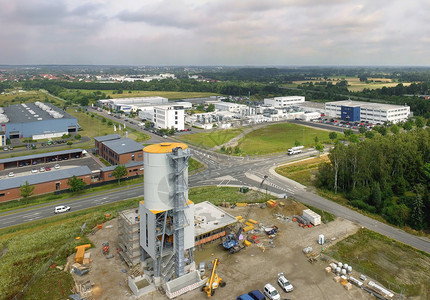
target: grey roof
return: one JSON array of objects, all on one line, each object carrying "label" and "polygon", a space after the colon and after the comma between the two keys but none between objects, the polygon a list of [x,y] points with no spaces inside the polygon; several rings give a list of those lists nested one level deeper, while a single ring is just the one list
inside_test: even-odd
[{"label": "grey roof", "polygon": [[199,236],[206,233],[213,231],[217,229],[226,227],[239,221],[232,215],[226,212],[208,201],[205,201],[200,203],[195,204],[194,209],[195,212],[194,227],[195,236]]},{"label": "grey roof", "polygon": [[123,154],[143,150],[143,146],[140,144],[128,138],[123,138],[119,139],[103,142],[104,145],[109,148],[113,151],[118,154]]},{"label": "grey roof", "polygon": [[[125,167],[129,168],[128,167],[142,166],[143,168],[143,161],[131,161],[127,163],[126,162]],[[112,165],[114,166],[109,166],[100,168],[100,170],[103,172],[112,171],[118,166],[116,165]]]},{"label": "grey roof", "polygon": [[95,137],[94,138],[96,141],[101,142],[112,140],[119,139],[121,138],[121,136],[117,134],[110,134],[112,135],[108,135]]},{"label": "grey roof", "polygon": [[[36,122],[39,120],[36,118],[41,118],[44,120],[55,120],[51,115],[37,106],[33,103],[24,103],[30,110],[34,111],[35,114],[31,114],[22,104],[11,105],[7,107],[4,107],[4,114],[6,114],[9,119],[9,123],[21,123]],[[76,118],[64,111],[49,103],[43,103],[48,106],[53,110],[63,115],[63,117],[56,120],[70,119],[76,119]],[[33,117],[36,115],[39,117]]]},{"label": "grey roof", "polygon": [[47,171],[43,173],[31,174],[33,175],[20,176],[1,180],[1,189],[4,190],[8,189],[17,188],[25,184],[26,180],[30,185],[32,185],[64,179],[70,178],[74,176],[78,176],[91,175],[91,170],[86,166],[78,166],[80,167],[71,168],[67,169]]},{"label": "grey roof", "polygon": [[69,154],[73,153],[82,152],[83,150],[79,148],[75,149],[74,149],[59,151],[44,153],[16,157],[10,158],[0,159],[0,164],[5,163],[20,161],[23,161],[32,159],[36,159],[46,157]]}]

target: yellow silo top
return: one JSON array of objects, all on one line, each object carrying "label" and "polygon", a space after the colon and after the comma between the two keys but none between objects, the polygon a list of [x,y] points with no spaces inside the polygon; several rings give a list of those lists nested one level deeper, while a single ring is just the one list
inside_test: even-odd
[{"label": "yellow silo top", "polygon": [[164,143],[150,145],[144,148],[143,151],[149,153],[171,153],[174,148],[180,147],[183,149],[187,149],[188,147],[189,146],[183,143],[179,143],[163,142]]}]

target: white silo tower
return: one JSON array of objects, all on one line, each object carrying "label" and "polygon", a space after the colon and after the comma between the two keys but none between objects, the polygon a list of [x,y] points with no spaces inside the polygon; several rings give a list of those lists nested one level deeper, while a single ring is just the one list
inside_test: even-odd
[{"label": "white silo tower", "polygon": [[194,231],[194,203],[188,200],[188,163],[191,156],[188,146],[182,143],[162,143],[148,146],[143,149],[144,155],[144,200],[140,204],[140,244],[143,249],[142,254],[143,265],[153,273],[155,281],[163,279],[165,281],[183,276],[186,263],[193,263]]}]

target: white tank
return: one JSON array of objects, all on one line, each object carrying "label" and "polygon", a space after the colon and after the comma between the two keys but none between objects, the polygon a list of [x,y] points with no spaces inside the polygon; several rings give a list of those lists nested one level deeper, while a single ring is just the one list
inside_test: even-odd
[{"label": "white tank", "polygon": [[325,244],[324,243],[324,235],[322,234],[320,234],[318,238],[318,243],[321,245]]},{"label": "white tank", "polygon": [[344,263],[346,264],[343,264],[343,268],[346,269],[347,269],[348,265],[349,264]]},{"label": "white tank", "polygon": [[343,264],[340,262],[338,262],[338,267],[342,268]]},{"label": "white tank", "polygon": [[[172,152],[172,148],[181,147],[186,153],[190,153],[187,145],[182,143],[162,143],[160,144],[156,144],[143,148],[144,156],[144,205],[147,209],[155,211],[163,211],[173,209],[172,196],[173,198],[173,186],[175,183],[173,179],[174,170],[170,164],[170,160],[167,155]],[[188,168],[183,169],[185,180],[188,183]],[[188,193],[185,194],[186,200],[188,200]]]},{"label": "white tank", "polygon": [[340,274],[341,270],[341,268],[339,267],[336,268],[336,273],[339,274]]},{"label": "white tank", "polygon": [[342,275],[346,275],[346,269],[342,269],[341,271]]},{"label": "white tank", "polygon": [[350,273],[352,272],[352,267],[350,266],[347,267],[347,272]]}]

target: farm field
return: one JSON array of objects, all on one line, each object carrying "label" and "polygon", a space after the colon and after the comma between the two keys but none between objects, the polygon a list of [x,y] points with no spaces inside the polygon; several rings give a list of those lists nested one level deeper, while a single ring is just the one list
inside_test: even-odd
[{"label": "farm field", "polygon": [[187,135],[180,136],[177,138],[184,142],[200,147],[208,149],[217,146],[221,145],[227,142],[242,132],[242,129],[227,129],[225,130],[219,130],[208,132],[199,133]]},{"label": "farm field", "polygon": [[[138,97],[142,97],[159,96],[168,98],[169,100],[173,100],[189,98],[194,98],[214,96],[218,95],[218,94],[206,92],[188,92],[166,91],[134,91],[132,90],[130,94],[129,91],[125,91],[121,94],[115,93],[118,91],[112,90],[104,90],[100,91],[104,93],[112,98],[123,98]],[[77,90],[83,93],[92,93],[98,90]]]},{"label": "farm field", "polygon": [[347,261],[354,269],[374,278],[389,288],[391,288],[397,292],[401,292],[409,296],[416,296],[416,299],[429,299],[430,295],[429,285],[430,279],[430,275],[428,271],[430,268],[430,255],[424,253],[369,230],[362,228],[355,234],[348,237],[328,249],[327,254],[341,261]]},{"label": "farm field", "polygon": [[[399,83],[387,78],[373,78],[369,77],[368,80],[373,80],[373,82],[365,83],[367,82],[360,82],[359,78],[355,77],[329,77],[330,80],[326,81],[335,84],[339,81],[343,80],[347,80],[348,86],[349,91],[354,92],[361,91],[364,89],[378,89],[384,87],[396,87]],[[322,80],[312,79],[313,80],[294,81],[295,86],[291,85],[290,87],[295,87],[303,83],[311,82],[315,83],[320,82],[324,82],[327,80],[321,79]],[[412,83],[403,83],[404,87],[409,85]]]},{"label": "farm field", "polygon": [[310,147],[315,145],[315,138],[317,137],[319,142],[322,143],[329,142],[329,131],[319,130],[308,127],[290,123],[284,123],[278,124],[269,125],[263,128],[258,129],[249,133],[239,140],[240,155],[257,155],[281,152],[286,152],[288,148],[294,147],[296,141],[297,141],[306,147]]}]

